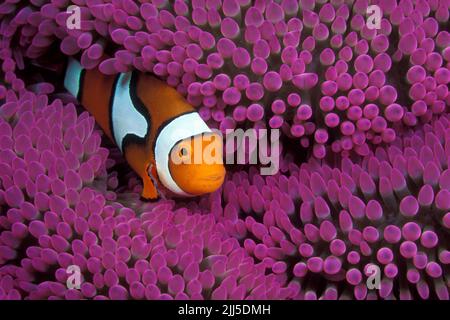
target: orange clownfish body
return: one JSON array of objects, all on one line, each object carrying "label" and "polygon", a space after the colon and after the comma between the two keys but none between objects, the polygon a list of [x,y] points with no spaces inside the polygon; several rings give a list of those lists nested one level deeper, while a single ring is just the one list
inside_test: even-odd
[{"label": "orange clownfish body", "polygon": [[[143,189],[142,196],[147,199],[156,199],[158,195],[157,186],[162,185],[177,196],[194,196],[216,191],[222,184],[226,173],[222,161],[222,139],[210,129],[195,111],[176,90],[151,75],[137,72],[131,72],[110,76],[102,74],[98,69],[84,70],[78,61],[70,59],[64,81],[65,86],[94,117],[99,125],[110,139],[115,142],[132,168],[143,179]],[[213,158],[221,161],[212,161],[204,158],[204,149],[216,150]],[[198,153],[203,153],[199,161],[184,161],[188,159],[198,159]]]}]

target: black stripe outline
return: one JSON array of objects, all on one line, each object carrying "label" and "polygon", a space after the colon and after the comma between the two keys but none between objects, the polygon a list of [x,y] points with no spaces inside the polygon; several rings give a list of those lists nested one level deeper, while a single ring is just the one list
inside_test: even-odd
[{"label": "black stripe outline", "polygon": [[[150,114],[142,101],[137,94],[137,85],[139,78],[139,73],[134,70],[131,74],[130,84],[128,89],[132,105],[136,110],[140,114],[145,118],[147,125],[147,130],[146,134],[143,138],[139,137],[134,134],[126,134],[123,138],[122,142],[121,149],[126,159],[126,146],[130,144],[146,145],[149,134],[152,126]],[[114,141],[115,139],[114,128],[112,116],[113,115],[114,99],[116,94],[119,78],[123,73],[117,75],[114,81],[112,91],[110,98],[109,107],[109,119],[111,131]]]},{"label": "black stripe outline", "polygon": [[115,77],[111,90],[109,101],[108,112],[110,132],[111,132],[111,136],[116,145],[117,145],[117,141],[115,139],[114,129],[112,117],[113,106],[114,102],[114,98],[116,91],[116,89],[120,75],[121,74],[117,74]]},{"label": "black stripe outline", "polygon": [[[156,142],[162,130],[170,123],[174,120],[182,116],[193,113],[197,113],[196,109],[184,112],[183,112],[168,119],[164,121],[158,129],[155,135],[155,138],[153,142],[152,148],[153,152],[155,155],[156,157],[155,150],[156,146]],[[167,151],[170,152],[171,152],[171,150]],[[180,141],[181,141],[180,139],[177,143]]]},{"label": "black stripe outline", "polygon": [[147,132],[144,138],[140,138],[146,140],[147,138],[150,134],[152,126],[152,121],[151,116],[147,108],[143,102],[138,95],[137,91],[137,87],[139,79],[139,74],[137,71],[133,71],[131,77],[130,81],[129,94],[134,107],[145,119],[147,122]]},{"label": "black stripe outline", "polygon": [[81,72],[80,73],[78,84],[79,87],[77,97],[76,97],[79,102],[82,103],[83,94],[84,90],[84,85],[86,73],[86,69],[82,68]]}]

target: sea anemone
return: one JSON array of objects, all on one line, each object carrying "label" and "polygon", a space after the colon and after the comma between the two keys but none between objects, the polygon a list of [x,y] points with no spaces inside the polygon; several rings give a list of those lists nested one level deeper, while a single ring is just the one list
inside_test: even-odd
[{"label": "sea anemone", "polygon": [[[374,153],[357,160],[337,157],[334,162],[326,163],[312,159],[298,166],[292,162],[286,172],[271,176],[261,176],[253,167],[249,172],[241,171],[229,176],[224,185],[222,194],[211,195],[211,211],[218,215],[230,235],[241,240],[246,251],[258,261],[262,262],[270,272],[278,275],[283,283],[287,281],[288,287],[297,289],[295,299],[390,299],[435,298],[449,300],[447,272],[450,256],[448,248],[448,234],[450,226],[450,117],[446,115],[415,130],[407,130],[387,148],[378,147]],[[379,266],[380,290],[369,290],[366,281],[372,272],[366,270],[372,266]]]},{"label": "sea anemone", "polygon": [[[126,0],[105,1],[97,0],[72,0],[19,2],[7,0],[0,9],[2,43],[13,48],[16,56],[37,59],[59,46],[62,53],[69,56],[78,56],[83,66],[89,69],[98,66],[106,75],[136,69],[159,76],[185,96],[188,102],[199,108],[200,115],[212,126],[222,130],[238,128],[280,128],[288,138],[299,141],[298,147],[310,149],[313,157],[324,158],[328,150],[346,155],[351,151],[363,156],[369,154],[369,146],[392,142],[400,125],[413,126],[420,122],[428,122],[434,114],[443,114],[449,103],[447,84],[450,80],[448,67],[450,35],[445,29],[448,24],[448,3],[444,1],[372,1],[383,13],[379,29],[372,29],[366,24],[368,0],[346,1],[300,1],[198,0],[189,2],[178,0],[172,2],[161,0],[146,2]],[[81,16],[80,29],[69,28],[71,12],[65,11],[69,4],[77,5]]]},{"label": "sea anemone", "polygon": [[[266,275],[263,264],[254,262],[237,240],[223,232],[223,226],[215,221],[214,215],[205,214],[198,208],[175,208],[174,201],[162,201],[157,204],[142,203],[136,211],[115,201],[117,195],[110,189],[115,187],[114,175],[107,176],[108,150],[100,146],[101,134],[94,127],[94,119],[85,112],[78,116],[73,104],[64,105],[58,98],[49,104],[46,94],[37,95],[22,88],[19,93],[1,86],[0,91],[5,102],[0,108],[0,178],[2,187],[0,191],[0,299],[79,299],[83,298],[106,299],[155,299],[286,298],[290,297],[290,289],[283,288],[274,275]],[[66,283],[70,274],[66,270],[72,265],[79,266],[83,281],[79,289],[69,288]]]}]

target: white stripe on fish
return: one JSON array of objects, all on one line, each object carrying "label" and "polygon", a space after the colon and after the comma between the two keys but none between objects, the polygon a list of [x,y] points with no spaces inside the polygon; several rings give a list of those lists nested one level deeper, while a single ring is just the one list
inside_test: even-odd
[{"label": "white stripe on fish", "polygon": [[136,109],[131,99],[130,92],[130,82],[132,75],[131,71],[127,73],[121,73],[118,78],[114,92],[111,114],[112,122],[112,131],[117,145],[123,153],[123,148],[122,143],[126,135],[133,134],[144,139],[148,131],[148,123],[144,116]]}]

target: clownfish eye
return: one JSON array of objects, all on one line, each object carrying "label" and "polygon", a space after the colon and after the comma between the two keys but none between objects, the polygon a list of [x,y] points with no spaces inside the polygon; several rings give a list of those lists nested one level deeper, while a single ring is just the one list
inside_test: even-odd
[{"label": "clownfish eye", "polygon": [[180,147],[179,153],[180,157],[187,156],[188,154],[188,149],[186,147],[182,147],[181,149]]}]

